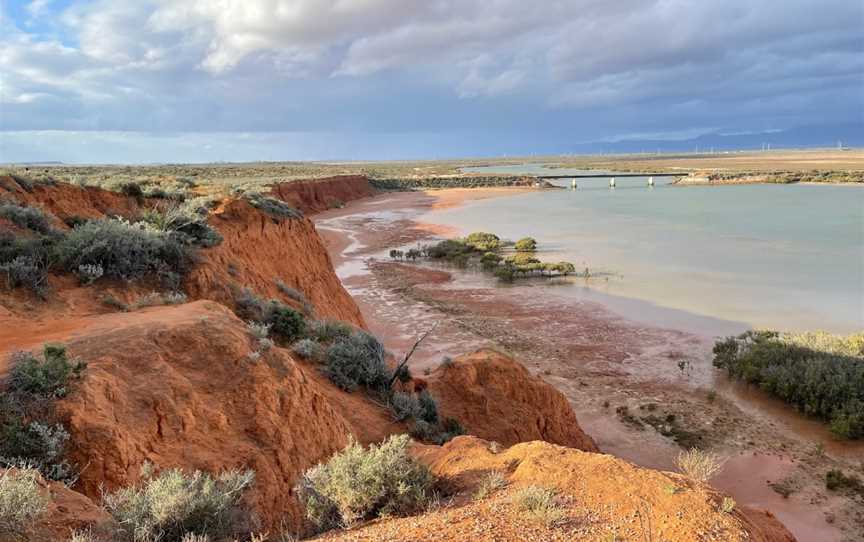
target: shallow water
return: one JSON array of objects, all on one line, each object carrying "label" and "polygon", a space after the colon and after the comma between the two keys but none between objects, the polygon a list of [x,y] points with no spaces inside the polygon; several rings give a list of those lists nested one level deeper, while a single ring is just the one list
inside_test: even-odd
[{"label": "shallow water", "polygon": [[[452,225],[466,232],[481,230],[494,232],[509,240],[532,235],[541,243],[540,259],[573,261],[579,270],[590,269],[592,280],[576,279],[569,294],[583,297],[598,292],[646,301],[652,304],[753,326],[792,330],[819,329],[842,332],[864,329],[864,189],[856,186],[818,185],[764,185],[674,186],[660,179],[654,188],[647,187],[647,178],[618,178],[615,190],[608,187],[608,179],[579,179],[579,189],[529,192],[511,197],[472,201],[458,207],[433,211],[421,220]],[[507,173],[536,173],[539,166],[521,166],[495,169]]]}]

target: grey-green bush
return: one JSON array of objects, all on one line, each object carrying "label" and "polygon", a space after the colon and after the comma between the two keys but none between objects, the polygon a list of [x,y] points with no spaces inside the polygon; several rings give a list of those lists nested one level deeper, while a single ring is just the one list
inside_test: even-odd
[{"label": "grey-green bush", "polygon": [[139,485],[121,489],[104,497],[104,505],[120,526],[120,539],[137,542],[179,542],[189,533],[209,536],[215,539],[230,536],[245,528],[247,519],[238,506],[244,491],[254,483],[254,471],[227,471],[216,476],[198,471],[188,473],[178,469],[169,469],[153,475],[149,468],[145,468],[145,480]]},{"label": "grey-green bush", "polygon": [[301,501],[305,505],[307,517],[321,529],[351,526],[358,521],[384,515],[406,515],[423,508],[430,498],[435,480],[428,468],[410,455],[407,449],[411,439],[406,434],[390,437],[379,445],[371,445],[365,448],[353,441],[341,452],[337,453],[326,462],[306,471],[297,489]]},{"label": "grey-green bush", "polygon": [[10,202],[0,202],[0,218],[5,218],[20,227],[28,229],[41,234],[49,234],[52,230],[49,218],[41,209],[32,207],[18,205]]},{"label": "grey-green bush", "polygon": [[174,233],[155,230],[139,223],[132,223],[117,219],[89,221],[67,233],[57,246],[57,256],[62,266],[70,271],[77,271],[81,265],[102,265],[104,276],[124,280],[134,280],[152,276],[159,278],[167,286],[176,287],[180,279],[189,269],[193,261],[193,249],[185,238]]},{"label": "grey-green bush", "polygon": [[257,192],[246,192],[244,197],[250,204],[276,219],[298,219],[303,217],[302,212],[290,206],[285,202],[262,194]]},{"label": "grey-green bush", "polygon": [[0,472],[0,533],[14,534],[22,536],[30,525],[43,514],[47,508],[48,500],[41,492],[38,481],[39,477],[38,471],[31,469],[12,469]]},{"label": "grey-green bush", "polygon": [[364,331],[357,330],[347,337],[335,340],[326,351],[325,372],[334,384],[347,391],[352,391],[361,385],[371,391],[382,392],[388,388],[390,377],[390,372],[386,365],[384,347],[374,336]]}]

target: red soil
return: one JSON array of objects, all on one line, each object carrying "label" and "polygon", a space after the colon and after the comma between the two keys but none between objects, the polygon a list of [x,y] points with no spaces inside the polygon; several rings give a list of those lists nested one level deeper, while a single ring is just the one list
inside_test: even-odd
[{"label": "red soil", "polygon": [[428,389],[439,402],[442,414],[459,420],[469,434],[508,446],[520,442],[541,440],[586,451],[599,451],[594,441],[582,431],[574,413],[564,395],[538,377],[532,376],[526,368],[511,358],[493,350],[482,350],[457,358],[450,366],[442,365],[428,377]]}]

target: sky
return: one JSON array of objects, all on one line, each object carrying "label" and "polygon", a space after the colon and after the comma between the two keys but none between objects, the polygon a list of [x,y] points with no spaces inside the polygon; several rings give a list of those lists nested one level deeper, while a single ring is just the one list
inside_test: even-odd
[{"label": "sky", "polygon": [[51,0],[0,0],[0,162],[36,161],[97,162],[150,162],[425,158],[567,152],[582,143],[628,139],[684,139],[707,133],[768,132],[809,125],[858,122],[864,124],[864,4],[861,0]]}]

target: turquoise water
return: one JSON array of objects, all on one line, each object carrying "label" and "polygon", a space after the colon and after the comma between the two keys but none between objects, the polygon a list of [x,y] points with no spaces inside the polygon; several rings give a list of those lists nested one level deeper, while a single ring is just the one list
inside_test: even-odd
[{"label": "turquoise water", "polygon": [[[608,179],[579,179],[579,189],[529,192],[515,196],[472,201],[461,207],[434,211],[427,220],[453,225],[465,232],[487,230],[511,239],[532,235],[541,243],[541,260],[572,260],[580,270],[588,266],[595,279],[575,279],[573,291],[588,289],[648,301],[657,305],[748,324],[752,326],[794,330],[819,328],[843,333],[864,329],[864,188],[856,186],[830,185],[769,185],[671,186],[668,180],[657,180],[657,186],[648,189],[646,178],[617,178],[615,190],[608,188]],[[537,172],[537,165],[493,169],[510,173]]]}]

